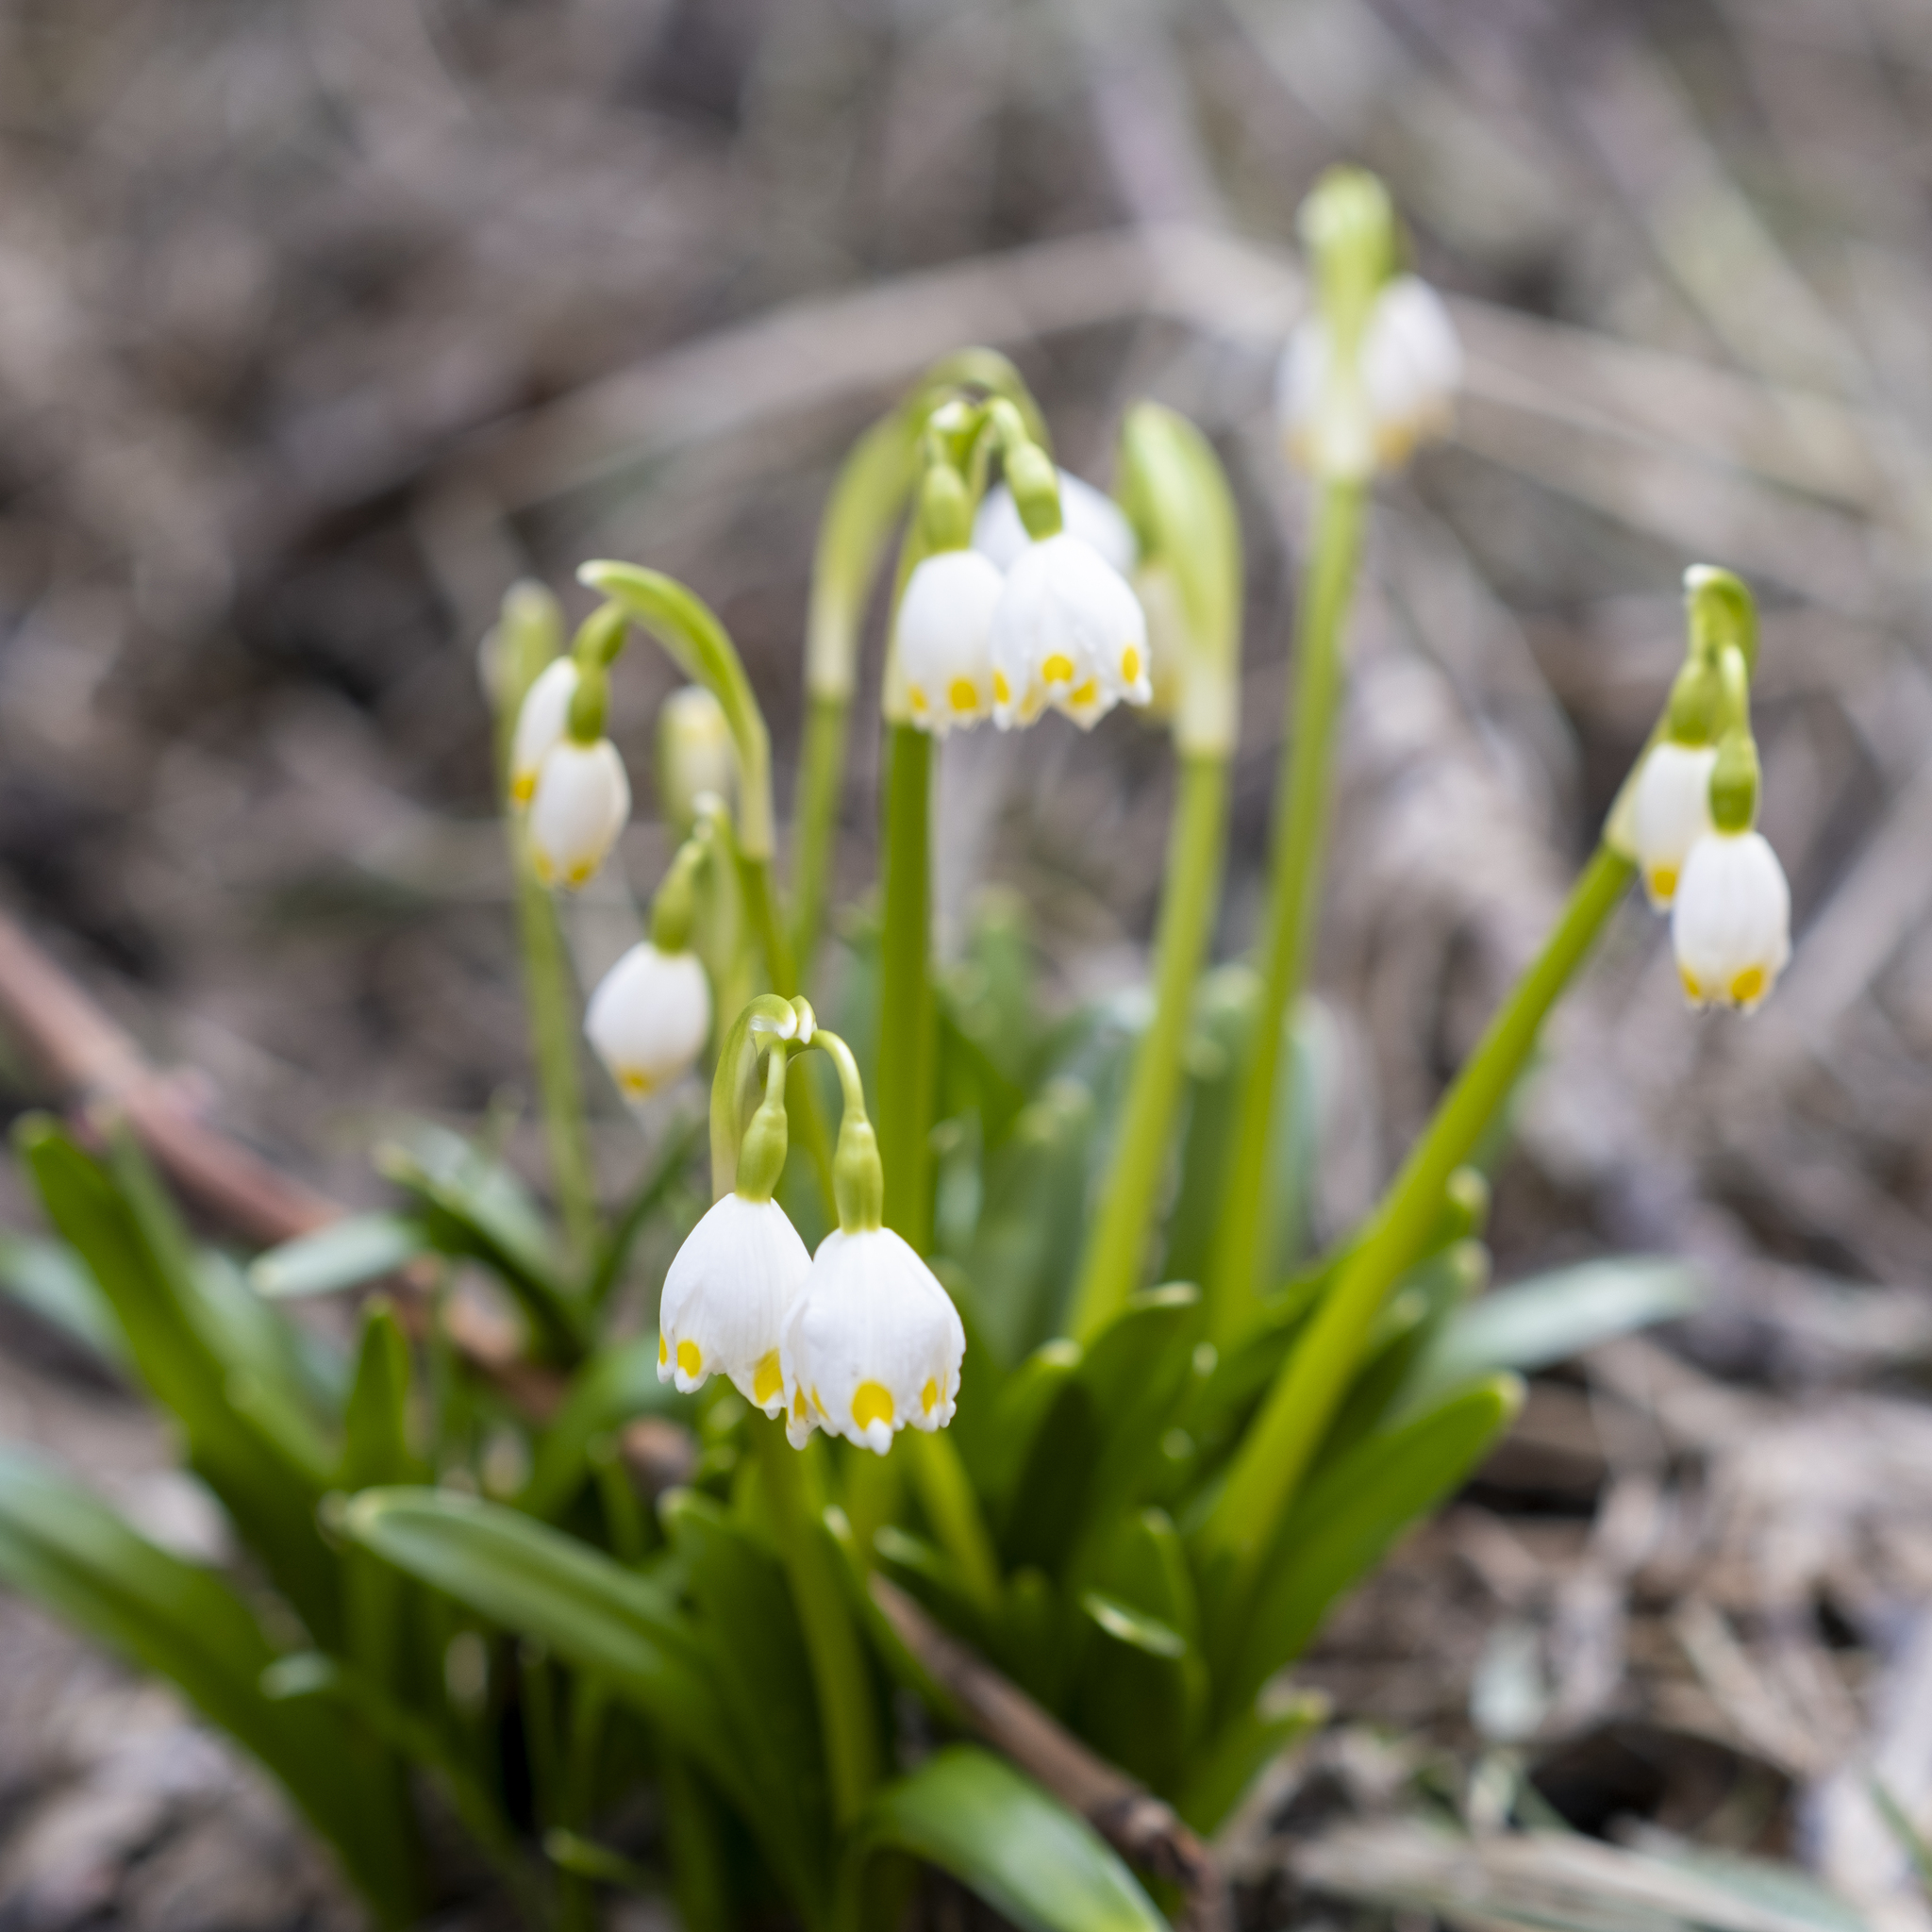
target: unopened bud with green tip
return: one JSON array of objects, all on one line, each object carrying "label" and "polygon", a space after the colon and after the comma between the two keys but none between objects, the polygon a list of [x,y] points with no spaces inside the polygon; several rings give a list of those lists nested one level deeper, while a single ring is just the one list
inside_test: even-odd
[{"label": "unopened bud with green tip", "polygon": [[1008,447],[1004,458],[1005,479],[1027,535],[1037,542],[1059,534],[1064,526],[1058,469],[1044,451],[1028,439]]}]

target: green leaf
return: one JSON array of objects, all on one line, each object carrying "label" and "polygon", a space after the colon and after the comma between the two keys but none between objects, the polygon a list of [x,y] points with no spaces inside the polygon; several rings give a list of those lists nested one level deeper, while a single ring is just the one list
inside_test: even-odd
[{"label": "green leaf", "polygon": [[1217,1690],[1223,1710],[1238,1710],[1249,1703],[1264,1682],[1304,1647],[1332,1602],[1375,1565],[1401,1532],[1455,1490],[1519,1411],[1523,1386],[1514,1376],[1497,1375],[1463,1391],[1406,1425],[1374,1435],[1331,1464],[1302,1491],[1261,1574],[1253,1611]]},{"label": "green leaf", "polygon": [[0,1291],[82,1349],[118,1370],[131,1370],[126,1344],[110,1306],[71,1247],[63,1243],[39,1241],[0,1229]]},{"label": "green leaf", "polygon": [[391,1305],[379,1296],[365,1305],[356,1374],[345,1407],[343,1453],[337,1481],[346,1491],[419,1480],[424,1471],[408,1441],[408,1408],[410,1386],[409,1346]]},{"label": "green leaf", "polygon": [[1092,1394],[1080,1376],[1081,1351],[1073,1341],[1058,1341],[1039,1350],[1012,1375],[1000,1403],[998,1461],[985,1490],[994,1511],[1001,1552],[1008,1568],[1033,1566],[1056,1572],[1069,1552],[1080,1522],[1102,1437]]},{"label": "green leaf", "polygon": [[330,1293],[364,1284],[394,1273],[431,1249],[418,1222],[386,1212],[349,1215],[263,1253],[251,1266],[248,1280],[257,1292],[274,1300]]},{"label": "green leaf", "polygon": [[145,1225],[102,1169],[44,1117],[27,1117],[16,1126],[16,1138],[53,1224],[83,1259],[114,1314],[142,1385],[180,1422],[193,1468],[207,1480],[320,1643],[339,1641],[341,1612],[338,1566],[316,1528],[314,1512],[332,1473],[331,1458],[283,1416],[260,1375],[217,1352],[242,1333],[214,1317],[192,1271],[177,1251],[165,1266],[147,1238],[156,1218],[151,1202]]},{"label": "green leaf", "polygon": [[1169,1932],[1165,1921],[1122,1860],[1087,1823],[1004,1761],[976,1747],[958,1745],[938,1752],[915,1772],[882,1790],[865,1814],[846,1856],[840,1924],[851,1928],[861,1924],[872,1865],[881,1854],[911,1855],[947,1872],[1024,1932]]},{"label": "green leaf", "polygon": [[168,1679],[208,1719],[252,1753],[277,1778],[387,1924],[401,1924],[408,1915],[408,1853],[401,1812],[386,1803],[367,1752],[333,1711],[279,1707],[263,1694],[258,1680],[275,1654],[245,1605],[219,1576],[149,1544],[82,1487],[26,1455],[0,1450],[0,1578],[136,1664]]},{"label": "green leaf", "polygon": [[518,1507],[532,1515],[553,1520],[568,1507],[591,1475],[587,1458],[591,1442],[636,1417],[648,1414],[691,1418],[695,1404],[658,1378],[658,1337],[654,1332],[598,1351],[577,1373],[562,1404],[539,1442],[526,1486],[517,1500]]},{"label": "green leaf", "polygon": [[730,1709],[744,1776],[755,1791],[758,1816],[766,1844],[781,1849],[794,1895],[806,1900],[823,1894],[831,1877],[827,1851],[834,1838],[825,1751],[817,1710],[810,1661],[779,1558],[708,1499],[686,1491],[666,1501],[666,1527],[686,1568],[704,1641],[710,1653],[721,1701]]},{"label": "green leaf", "polygon": [[1597,1343],[1658,1322],[1678,1319],[1693,1311],[1702,1300],[1705,1285],[1696,1272],[1677,1263],[1656,1258],[1622,1257],[1583,1263],[1490,1292],[1455,1314],[1419,1371],[1407,1400],[1411,1407],[1474,1377],[1505,1370],[1527,1374],[1566,1359]]},{"label": "green leaf", "polygon": [[343,1531],[358,1543],[495,1625],[535,1638],[567,1664],[600,1674],[616,1695],[662,1725],[676,1745],[701,1763],[720,1788],[752,1816],[751,1794],[705,1658],[700,1636],[664,1591],[648,1578],[510,1508],[448,1492],[425,1489],[366,1490],[350,1503],[341,1518]]},{"label": "green leaf", "polygon": [[378,1149],[375,1162],[389,1178],[416,1196],[427,1210],[425,1225],[428,1240],[443,1253],[479,1259],[491,1267],[516,1298],[541,1346],[559,1360],[574,1361],[583,1349],[583,1323],[553,1256],[548,1230],[527,1191],[512,1174],[459,1136],[433,1124],[418,1123],[404,1139]]},{"label": "green leaf", "polygon": [[1274,1705],[1264,1696],[1222,1727],[1209,1749],[1196,1757],[1175,1806],[1181,1816],[1196,1832],[1211,1837],[1237,1806],[1260,1770],[1327,1718],[1328,1704],[1319,1693],[1301,1692]]}]

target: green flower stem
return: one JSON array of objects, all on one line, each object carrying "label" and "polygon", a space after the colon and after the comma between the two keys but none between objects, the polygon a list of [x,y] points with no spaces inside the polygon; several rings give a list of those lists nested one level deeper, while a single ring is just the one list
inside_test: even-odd
[{"label": "green flower stem", "polygon": [[872,1682],[838,1571],[836,1551],[810,1513],[798,1459],[785,1441],[783,1421],[753,1417],[750,1426],[759,1446],[760,1467],[789,1582],[806,1641],[827,1756],[835,1816],[842,1830],[858,1818],[880,1775],[879,1725]]},{"label": "green flower stem", "polygon": [[599,1235],[593,1174],[584,1113],[578,1061],[575,993],[555,905],[538,877],[528,853],[527,829],[519,816],[506,818],[515,885],[515,908],[533,1056],[557,1199],[573,1253],[586,1263],[595,1252]]},{"label": "green flower stem", "polygon": [[950,1438],[942,1431],[929,1433],[908,1427],[898,1436],[899,1454],[908,1459],[913,1485],[923,1510],[941,1548],[952,1557],[975,1605],[990,1616],[997,1615],[1001,1601],[1001,1576],[996,1550],[968,1474]]},{"label": "green flower stem", "polygon": [[1636,874],[1633,862],[1604,844],[1580,875],[1553,933],[1495,1016],[1327,1292],[1305,1340],[1289,1357],[1247,1435],[1221,1495],[1200,1532],[1203,1561],[1223,1563],[1235,1624],[1264,1561],[1358,1362],[1365,1341],[1392,1284],[1412,1263],[1441,1212],[1444,1190],[1454,1171],[1466,1160],[1511,1091],[1535,1044],[1541,1023],[1567,986]]},{"label": "green flower stem", "polygon": [[1356,574],[1365,506],[1365,485],[1332,481],[1323,485],[1315,507],[1312,562],[1304,578],[1298,629],[1300,655],[1290,724],[1292,744],[1277,785],[1272,845],[1273,873],[1263,941],[1262,988],[1248,1045],[1248,1069],[1208,1288],[1210,1331],[1223,1341],[1240,1327],[1258,1285],[1264,1194],[1283,1026],[1298,1000],[1306,972],[1320,889],[1329,800],[1334,726],[1342,683],[1344,633]]},{"label": "green flower stem", "polygon": [[931,1118],[937,1072],[934,1007],[928,966],[931,741],[909,724],[890,726],[885,828],[884,899],[877,1064],[877,1125],[885,1175],[884,1223],[924,1255],[931,1240]]},{"label": "green flower stem", "polygon": [[1195,983],[1209,942],[1219,900],[1227,811],[1228,770],[1225,757],[1194,755],[1180,759],[1179,790],[1170,837],[1157,955],[1155,1015],[1138,1048],[1121,1124],[1097,1216],[1079,1276],[1071,1325],[1074,1337],[1086,1342],[1118,1313],[1140,1281],[1182,1080],[1182,1061],[1191,1019]]},{"label": "green flower stem", "polygon": [[594,1182],[584,1115],[577,1050],[575,992],[554,903],[537,877],[529,851],[526,824],[509,792],[510,758],[516,724],[529,688],[562,642],[562,614],[555,599],[541,584],[516,584],[506,597],[494,639],[497,782],[512,875],[514,906],[534,1064],[558,1202],[572,1247],[584,1262],[595,1252],[598,1236]]},{"label": "green flower stem", "polygon": [[808,978],[829,892],[832,858],[846,762],[850,696],[809,694],[794,815],[792,951],[802,980]]}]

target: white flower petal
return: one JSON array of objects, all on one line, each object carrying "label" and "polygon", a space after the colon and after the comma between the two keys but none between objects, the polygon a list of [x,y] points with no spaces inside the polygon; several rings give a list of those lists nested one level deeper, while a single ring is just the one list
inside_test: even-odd
[{"label": "white flower petal", "polygon": [[1120,699],[1142,706],[1152,698],[1151,663],[1145,617],[1131,587],[1091,545],[1064,531],[1027,547],[1010,570],[991,624],[995,719],[1004,725],[1029,723],[1048,702],[1089,725]]},{"label": "white flower petal", "polygon": [[1686,746],[1666,740],[1656,744],[1646,756],[1632,801],[1632,833],[1645,891],[1653,907],[1662,910],[1672,903],[1686,858],[1695,841],[1714,829],[1709,808],[1709,785],[1717,756],[1714,746]]},{"label": "white flower petal", "polygon": [[553,659],[531,683],[517,719],[510,754],[510,787],[513,803],[527,807],[534,793],[541,767],[550,752],[564,737],[569,708],[580,680],[577,665],[572,657],[564,656]]},{"label": "white flower petal", "polygon": [[938,1279],[903,1239],[890,1230],[878,1229],[848,1235],[836,1230],[820,1245],[805,1287],[785,1322],[780,1352],[789,1425],[797,1442],[815,1425],[884,1455],[897,1430],[909,1425],[930,1432],[947,1424],[955,1410],[965,1336],[958,1312]]},{"label": "white flower petal", "polygon": [[647,941],[634,944],[598,983],[586,1010],[584,1033],[625,1097],[636,1101],[688,1073],[703,1050],[711,1029],[712,1007],[708,982],[700,960],[690,951],[665,953]]},{"label": "white flower petal", "polygon": [[968,727],[992,713],[993,692],[991,631],[993,613],[1001,599],[1005,580],[998,567],[975,550],[954,550],[928,556],[914,569],[900,603],[894,637],[913,724],[942,738],[954,727]]},{"label": "white flower petal", "polygon": [[717,1201],[688,1236],[667,1273],[660,1301],[658,1376],[689,1393],[713,1373],[725,1374],[748,1402],[774,1415],[785,1399],[778,1352],[784,1322],[811,1272],[811,1260],[793,1225],[775,1201],[751,1202],[732,1192]]},{"label": "white flower petal", "polygon": [[631,801],[627,777],[621,758],[608,738],[587,746],[566,737],[552,748],[541,766],[527,819],[533,861],[540,878],[545,885],[583,886],[599,870],[629,817]]},{"label": "white flower petal", "polygon": [[1769,843],[1756,831],[1731,834],[1717,831],[1696,841],[1686,859],[1673,906],[1671,937],[1686,993],[1694,1005],[1724,1005],[1753,1010],[1768,993],[1790,957],[1790,892],[1783,870]]},{"label": "white flower petal", "polygon": [[[1124,575],[1132,571],[1138,558],[1138,544],[1127,518],[1111,497],[1063,468],[1058,473],[1063,528],[1091,545],[1109,565]],[[1009,569],[1031,541],[1009,489],[1003,481],[986,493],[974,518],[972,545],[1003,571]]]}]

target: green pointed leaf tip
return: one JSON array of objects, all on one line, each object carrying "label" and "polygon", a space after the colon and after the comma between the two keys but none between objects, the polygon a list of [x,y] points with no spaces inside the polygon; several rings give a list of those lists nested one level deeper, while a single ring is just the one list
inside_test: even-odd
[{"label": "green pointed leaf tip", "polygon": [[1644,1326],[1687,1316],[1702,1303],[1706,1285],[1696,1271],[1672,1261],[1644,1257],[1622,1257],[1583,1263],[1494,1291],[1453,1313],[1420,1370],[1421,1387],[1435,1394],[1482,1375],[1504,1370],[1527,1374],[1558,1363],[1596,1344]]},{"label": "green pointed leaf tip", "polygon": [[894,1851],[923,1859],[947,1872],[1024,1932],[1168,1932],[1167,1924],[1132,1874],[1091,1826],[1007,1763],[974,1746],[954,1746],[937,1753],[915,1773],[882,1790],[861,1822],[847,1860],[847,1897],[857,1900],[866,1862],[878,1852]]},{"label": "green pointed leaf tip", "polygon": [[258,1256],[247,1274],[251,1286],[263,1296],[281,1299],[328,1293],[358,1286],[393,1273],[430,1249],[418,1224],[392,1214],[373,1213],[347,1216]]}]

